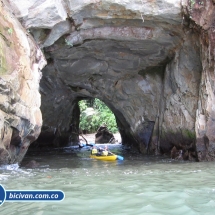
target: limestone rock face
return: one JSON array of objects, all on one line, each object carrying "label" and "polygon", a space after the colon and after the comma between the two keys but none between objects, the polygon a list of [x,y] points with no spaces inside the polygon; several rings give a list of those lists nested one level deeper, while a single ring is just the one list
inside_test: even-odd
[{"label": "limestone rock face", "polygon": [[199,88],[199,96],[198,105],[196,113],[196,120],[195,124],[196,136],[196,148],[198,155],[198,160],[215,160],[215,122],[214,124],[215,116],[215,90],[215,82],[214,84],[215,77],[214,73],[215,69],[214,53],[215,47],[215,33],[214,29],[215,17],[215,8],[214,1],[206,1],[196,2],[192,4],[184,4],[184,8],[189,12],[193,22],[191,27],[196,28],[201,27],[200,34],[201,54],[202,70],[200,83]]},{"label": "limestone rock face", "polygon": [[41,100],[39,92],[39,83],[41,76],[40,70],[42,69],[46,62],[41,50],[36,45],[32,37],[25,31],[16,18],[12,14],[7,2],[1,1],[0,6],[0,84],[0,164],[5,163],[13,163],[20,162],[25,154],[31,142],[32,142],[39,136],[42,123],[42,118],[40,108]]},{"label": "limestone rock face", "polygon": [[62,0],[8,0],[15,14],[21,21],[21,22],[25,28],[45,28],[49,29],[53,27],[56,24],[60,22],[65,20],[67,18],[67,14],[65,9],[63,6]]},{"label": "limestone rock face", "polygon": [[[31,32],[38,44],[44,51],[48,64],[43,70],[43,76],[40,86],[40,90],[42,94],[43,134],[56,145],[62,144],[58,139],[68,142],[71,135],[78,131],[77,105],[78,101],[85,98],[98,98],[107,104],[115,115],[123,143],[134,145],[143,153],[168,153],[177,150],[183,158],[203,160],[212,160],[215,151],[214,134],[214,70],[214,33],[212,27],[215,19],[213,2],[209,0],[198,1],[164,0],[160,1],[142,0],[79,0],[75,1],[61,0],[30,0],[26,1],[10,0],[10,4],[22,24]],[[75,124],[75,128],[70,126]]]}]

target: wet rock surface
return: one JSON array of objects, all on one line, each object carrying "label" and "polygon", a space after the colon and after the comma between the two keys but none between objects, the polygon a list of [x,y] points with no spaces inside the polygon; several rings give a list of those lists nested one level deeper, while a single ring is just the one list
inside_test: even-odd
[{"label": "wet rock surface", "polygon": [[32,160],[27,163],[26,164],[22,164],[22,167],[29,168],[33,169],[39,167],[40,165],[37,161],[33,160]]}]

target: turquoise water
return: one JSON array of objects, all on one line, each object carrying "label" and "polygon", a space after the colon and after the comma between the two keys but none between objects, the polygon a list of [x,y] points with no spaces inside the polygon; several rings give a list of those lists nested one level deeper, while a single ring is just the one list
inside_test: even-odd
[{"label": "turquoise water", "polygon": [[109,215],[147,215],[151,214],[162,215],[183,215],[181,214],[192,215],[215,214],[215,162],[204,163],[176,161],[166,158],[150,156],[146,157],[134,153],[131,155],[126,151],[121,150],[121,146],[112,146],[111,150],[124,156],[125,160],[121,161],[108,162],[93,160],[89,158],[89,152],[86,150],[75,150],[71,148],[66,148],[42,153],[36,152],[28,154],[22,163],[25,163],[33,159],[40,163],[39,167],[35,169],[30,169],[14,165],[0,167],[0,182],[6,189],[31,190],[64,190],[65,198],[63,201],[55,203],[51,202],[33,202],[29,203],[23,202],[5,202],[0,208],[0,214],[33,214],[37,215],[48,214],[58,214]]}]

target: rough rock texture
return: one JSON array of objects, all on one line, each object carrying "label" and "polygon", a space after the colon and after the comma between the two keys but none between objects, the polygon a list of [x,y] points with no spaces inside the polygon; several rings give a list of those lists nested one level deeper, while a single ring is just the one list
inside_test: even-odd
[{"label": "rough rock texture", "polygon": [[109,131],[106,125],[103,125],[99,127],[95,135],[95,143],[114,143],[115,141],[114,135]]},{"label": "rough rock texture", "polygon": [[[195,120],[195,111],[197,107],[198,95],[198,87],[201,71],[201,65],[199,58],[199,47],[198,40],[195,34],[183,25],[183,19],[181,15],[181,5],[179,0],[172,1],[166,0],[157,2],[147,1],[134,1],[130,3],[121,0],[93,1],[65,1],[64,6],[69,16],[67,21],[56,24],[46,38],[42,39],[43,25],[39,26],[36,18],[28,27],[43,48],[49,63],[43,71],[43,78],[41,82],[42,102],[42,108],[44,123],[44,127],[51,131],[54,143],[61,136],[69,136],[72,112],[75,105],[81,98],[94,97],[99,98],[107,104],[116,116],[123,142],[136,145],[143,154],[161,148],[164,153],[172,148],[176,143],[166,141],[172,131],[177,132],[182,126],[185,131],[194,132]],[[22,17],[24,25],[30,22],[26,15]],[[40,3],[40,10],[46,11],[46,8],[42,9],[44,4]],[[46,22],[51,23],[48,16]],[[55,12],[54,17],[59,17]],[[34,32],[37,25],[37,33]],[[148,146],[151,141],[151,147]]]},{"label": "rough rock texture", "polygon": [[[56,128],[62,133],[69,132],[69,126],[72,120],[67,116],[71,116],[73,109],[73,105],[82,98],[93,97],[99,98],[109,106],[116,116],[117,120],[124,143],[132,141],[143,153],[147,152],[157,116],[161,105],[161,96],[163,92],[164,76],[166,66],[174,57],[175,51],[183,42],[184,32],[182,22],[180,1],[165,1],[154,4],[146,0],[143,8],[141,1],[135,1],[129,5],[127,1],[101,1],[97,2],[89,1],[81,1],[73,5],[67,3],[67,8],[71,23],[71,32],[60,39],[54,39],[54,45],[44,48],[49,63],[43,71],[43,78],[41,82],[42,100],[42,110],[44,118],[44,126],[52,127],[54,135]],[[54,35],[54,27],[49,35]],[[44,42],[40,47],[45,47],[47,42]],[[193,46],[191,40],[189,46]],[[59,23],[57,28],[61,28]],[[51,117],[53,113],[56,117]]]},{"label": "rough rock texture", "polygon": [[0,6],[0,164],[5,163],[13,163],[20,162],[25,154],[31,142],[32,142],[39,136],[42,123],[42,118],[40,108],[41,100],[39,92],[39,83],[41,76],[40,70],[42,69],[46,62],[40,49],[35,44],[33,39],[22,27],[16,18],[12,14],[6,2],[1,1]]},{"label": "rough rock texture", "polygon": [[[85,97],[98,98],[105,102],[115,115],[123,143],[136,146],[143,153],[179,153],[185,159],[212,160],[215,152],[214,143],[214,55],[214,5],[212,0],[193,1],[185,0],[162,0],[158,1],[144,0],[88,0],[68,1],[32,0],[26,1],[10,0],[11,7],[16,8],[15,13],[21,22],[32,34],[39,45],[44,50],[48,64],[43,70],[43,77],[41,81],[40,88],[42,94],[43,134],[55,145],[61,145],[67,143],[73,133],[71,129],[77,109],[77,102]],[[75,118],[75,130],[78,130],[78,119]]]},{"label": "rough rock texture", "polygon": [[196,121],[195,125],[196,135],[196,147],[198,155],[198,160],[215,160],[215,101],[215,82],[214,84],[215,76],[215,60],[214,62],[215,52],[215,8],[214,1],[203,0],[201,1],[196,1],[189,4],[183,3],[185,13],[190,14],[190,18],[192,19],[191,27],[200,34],[201,54],[202,72],[201,77],[201,81],[199,87],[199,95],[198,106],[196,114]]},{"label": "rough rock texture", "polygon": [[158,115],[160,121],[158,122],[160,129],[158,129],[160,134],[158,135],[160,144],[160,148],[161,152],[166,153],[170,151],[173,146],[175,146],[179,149],[183,149],[183,153],[187,151],[191,152],[195,151],[195,122],[198,98],[199,90],[199,86],[201,75],[201,62],[199,52],[198,36],[188,31],[184,37],[184,42],[182,43],[182,47],[178,49],[172,61],[167,65],[165,69],[165,73],[162,97],[161,102],[160,111]]},{"label": "rough rock texture", "polygon": [[63,1],[61,0],[8,0],[10,4],[13,9],[13,11],[20,20],[23,26],[28,29],[29,28],[42,28],[51,29],[53,26],[67,18],[67,13],[63,5]]}]

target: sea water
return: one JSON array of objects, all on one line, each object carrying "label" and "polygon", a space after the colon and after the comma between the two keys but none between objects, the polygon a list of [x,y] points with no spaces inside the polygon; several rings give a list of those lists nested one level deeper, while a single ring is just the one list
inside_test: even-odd
[{"label": "sea water", "polygon": [[70,147],[59,149],[48,150],[44,152],[38,151],[28,153],[22,163],[24,164],[33,159],[39,163],[39,167],[33,169],[15,165],[0,166],[0,182],[6,190],[62,190],[65,194],[64,200],[60,202],[5,202],[0,208],[0,215],[6,215],[19,214],[26,215],[33,214],[38,215],[47,214],[98,215],[169,215],[180,215],[184,214],[189,215],[215,215],[215,162],[194,162],[174,161],[167,157],[145,156],[122,149],[121,145],[115,145],[109,147],[112,151],[124,156],[124,161],[102,161],[89,159],[89,150]]}]

